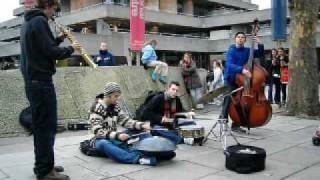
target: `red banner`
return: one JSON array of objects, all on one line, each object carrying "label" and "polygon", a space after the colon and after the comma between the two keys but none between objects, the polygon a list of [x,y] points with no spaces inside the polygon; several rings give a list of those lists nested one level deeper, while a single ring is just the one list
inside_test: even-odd
[{"label": "red banner", "polygon": [[34,7],[35,5],[35,0],[24,0],[24,5],[25,9],[30,9]]},{"label": "red banner", "polygon": [[130,36],[131,50],[134,51],[139,51],[143,48],[144,40],[145,29],[144,18],[144,0],[130,0]]}]

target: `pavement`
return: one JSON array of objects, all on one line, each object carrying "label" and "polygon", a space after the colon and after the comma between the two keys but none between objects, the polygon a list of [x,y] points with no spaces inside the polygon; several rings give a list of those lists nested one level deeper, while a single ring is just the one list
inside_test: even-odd
[{"label": "pavement", "polygon": [[[200,180],[210,180],[214,179],[225,180],[231,180],[264,179],[268,180],[287,179],[300,180],[298,179],[319,180],[320,176],[320,146],[313,146],[311,139],[316,129],[320,124],[319,119],[307,119],[282,115],[284,111],[275,106],[273,106],[274,112],[272,119],[268,124],[262,127],[251,129],[250,134],[239,134],[235,133],[237,140],[244,144],[256,146],[265,149],[267,153],[265,170],[250,174],[238,174],[225,168],[225,159],[221,142],[212,137],[202,146],[179,145],[176,151],[177,155],[173,160],[161,162],[156,166],[152,167],[144,165],[134,165],[120,164],[106,158],[90,157],[83,154],[79,151],[79,144],[82,140],[86,139],[90,136],[87,131],[67,131],[57,135],[55,147],[56,164],[64,166],[66,174],[70,176],[72,180],[146,180],[150,179],[155,180],[181,180],[189,180],[193,179]],[[36,179],[32,171],[34,160],[32,136],[25,136],[21,135],[17,137],[6,137],[0,138],[0,180],[29,180]],[[198,118],[197,123],[204,126],[207,132],[214,124],[218,116],[218,110],[213,110],[216,108],[208,108],[198,112]],[[227,136],[227,145],[234,145],[235,143],[231,136]],[[214,130],[217,132],[218,128]]]}]

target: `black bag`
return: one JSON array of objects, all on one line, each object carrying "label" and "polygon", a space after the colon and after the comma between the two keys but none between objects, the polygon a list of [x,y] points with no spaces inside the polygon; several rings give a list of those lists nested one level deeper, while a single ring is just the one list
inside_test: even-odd
[{"label": "black bag", "polygon": [[85,140],[81,142],[80,141],[80,146],[79,148],[82,153],[88,156],[106,157],[106,155],[105,154],[98,151],[97,151],[95,147],[92,147],[91,143],[89,142],[92,140]]},{"label": "black bag", "polygon": [[257,172],[265,169],[265,164],[266,152],[264,149],[252,146],[240,145],[236,145],[232,146],[228,146],[224,153],[226,156],[226,161],[225,165],[227,169],[234,171],[238,173],[245,174],[255,172]]},{"label": "black bag", "polygon": [[32,115],[31,108],[30,106],[26,108],[22,110],[22,111],[19,116],[19,123],[23,126],[26,131],[28,131],[31,135],[32,133]]},{"label": "black bag", "polygon": [[160,94],[164,94],[163,93],[162,91],[154,91],[150,90],[152,91],[148,91],[147,96],[143,104],[141,105],[140,106],[136,111],[134,119],[142,121],[144,121],[143,114],[147,103],[155,96]]}]

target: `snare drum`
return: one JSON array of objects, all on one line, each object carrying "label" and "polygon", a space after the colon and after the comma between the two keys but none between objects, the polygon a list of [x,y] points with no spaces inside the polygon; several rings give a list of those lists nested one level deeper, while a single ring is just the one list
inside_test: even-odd
[{"label": "snare drum", "polygon": [[180,136],[184,138],[203,138],[205,133],[204,131],[204,127],[199,125],[188,125],[186,126],[180,126],[179,128],[179,132],[178,130],[179,136]]}]

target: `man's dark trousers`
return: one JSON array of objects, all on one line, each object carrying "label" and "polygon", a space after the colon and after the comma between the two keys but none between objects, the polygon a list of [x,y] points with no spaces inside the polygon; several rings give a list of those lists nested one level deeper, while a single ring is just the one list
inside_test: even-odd
[{"label": "man's dark trousers", "polygon": [[30,104],[31,109],[32,113],[32,123],[34,139],[35,162],[35,166],[34,171],[38,178],[42,177],[49,173],[54,167],[54,145],[57,123],[57,103],[55,89],[52,81],[48,81],[28,80],[26,86],[26,90]]}]

